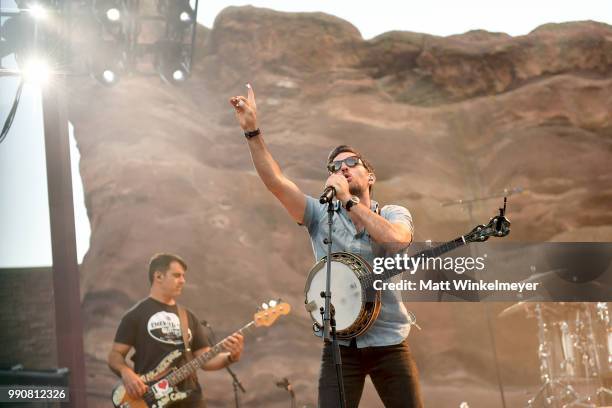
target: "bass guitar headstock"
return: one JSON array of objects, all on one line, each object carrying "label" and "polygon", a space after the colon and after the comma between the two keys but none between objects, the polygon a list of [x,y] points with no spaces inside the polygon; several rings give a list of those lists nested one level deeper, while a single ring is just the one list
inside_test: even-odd
[{"label": "bass guitar headstock", "polygon": [[291,306],[287,303],[283,302],[279,299],[277,300],[271,300],[267,303],[263,303],[260,309],[254,315],[253,321],[257,327],[268,327],[274,324],[275,322],[280,316],[289,314],[291,310]]}]

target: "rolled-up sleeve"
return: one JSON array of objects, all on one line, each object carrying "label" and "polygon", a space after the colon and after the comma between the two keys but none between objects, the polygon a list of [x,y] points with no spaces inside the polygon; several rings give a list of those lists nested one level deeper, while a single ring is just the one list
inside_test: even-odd
[{"label": "rolled-up sleeve", "polygon": [[387,205],[382,208],[381,212],[381,216],[393,224],[402,224],[408,227],[411,233],[414,234],[414,229],[413,220],[411,214],[407,208],[397,205]]},{"label": "rolled-up sleeve", "polygon": [[303,223],[302,225],[306,227],[311,235],[313,235],[319,223],[321,215],[321,209],[323,206],[314,198],[310,196],[306,195],[306,203],[305,210],[303,218]]}]

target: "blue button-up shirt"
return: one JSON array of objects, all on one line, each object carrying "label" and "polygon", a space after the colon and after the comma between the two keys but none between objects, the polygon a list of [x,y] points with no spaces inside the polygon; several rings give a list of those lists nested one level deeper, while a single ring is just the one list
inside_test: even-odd
[{"label": "blue button-up shirt", "polygon": [[[410,325],[406,309],[402,302],[399,294],[394,291],[382,291],[381,297],[382,305],[380,313],[377,319],[367,332],[357,338],[356,343],[358,348],[377,346],[385,346],[399,344],[409,335]],[[333,218],[332,235],[332,252],[346,252],[360,255],[372,265],[374,257],[385,256],[383,248],[371,240],[370,236],[366,230],[358,231],[346,211],[336,201],[336,210]],[[319,260],[327,255],[327,246],[323,241],[328,235],[328,225],[327,204],[320,204],[317,199],[307,196],[307,200],[303,224],[308,230],[316,260]],[[413,224],[410,212],[405,207],[394,205],[386,205],[380,211],[380,215],[391,223],[400,223],[406,225],[413,233]],[[372,211],[378,212],[378,203],[372,200],[371,205]],[[339,344],[348,345],[346,341]]]}]

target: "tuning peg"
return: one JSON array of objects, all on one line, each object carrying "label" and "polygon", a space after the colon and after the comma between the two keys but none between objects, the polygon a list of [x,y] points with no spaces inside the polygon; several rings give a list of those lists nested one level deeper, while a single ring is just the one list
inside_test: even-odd
[{"label": "tuning peg", "polygon": [[269,301],[269,305],[270,307],[274,307],[278,304],[276,300],[271,300]]},{"label": "tuning peg", "polygon": [[269,307],[270,306],[266,303],[262,303],[261,307],[263,310],[267,310]]}]

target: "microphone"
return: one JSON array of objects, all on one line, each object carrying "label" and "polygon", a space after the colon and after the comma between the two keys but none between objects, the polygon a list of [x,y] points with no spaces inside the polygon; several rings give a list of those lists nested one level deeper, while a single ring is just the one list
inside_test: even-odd
[{"label": "microphone", "polygon": [[320,204],[325,204],[331,202],[336,193],[336,192],[334,188],[335,187],[329,186],[325,188],[325,189],[319,200]]},{"label": "microphone", "polygon": [[217,343],[217,339],[215,333],[213,329],[206,320],[202,320],[201,319],[200,324],[205,327],[209,330],[210,335],[206,335],[207,339],[208,339],[209,343],[213,344],[213,345]]},{"label": "microphone", "polygon": [[281,380],[276,382],[276,386],[283,389],[288,390],[290,383],[288,379],[288,378],[285,377]]}]

